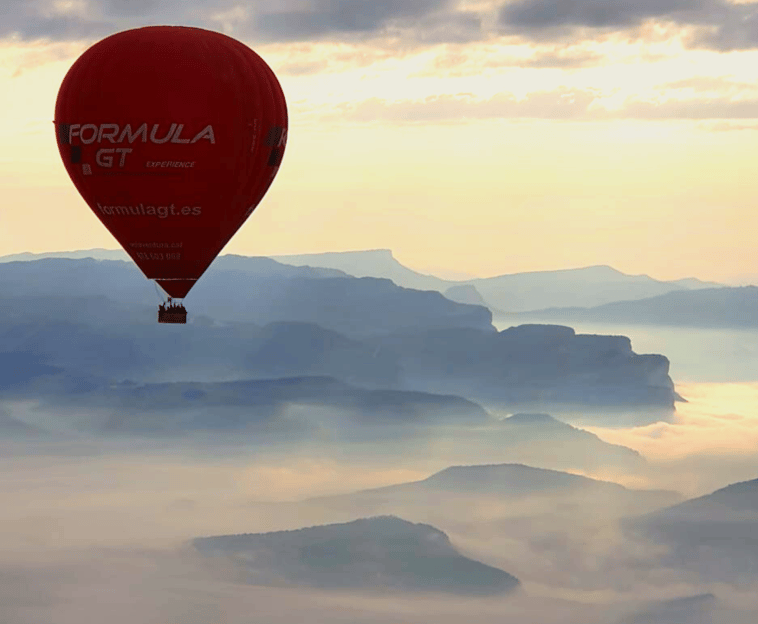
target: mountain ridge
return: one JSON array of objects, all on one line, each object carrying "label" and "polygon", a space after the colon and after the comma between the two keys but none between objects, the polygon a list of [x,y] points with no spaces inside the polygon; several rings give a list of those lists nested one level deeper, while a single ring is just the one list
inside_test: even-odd
[{"label": "mountain ridge", "polygon": [[[718,283],[704,281],[691,277],[667,281],[655,279],[645,274],[626,274],[608,265],[592,265],[574,268],[507,273],[490,277],[459,280],[448,280],[414,270],[397,261],[390,249],[365,250],[288,255],[273,255],[266,258],[291,267],[309,267],[314,270],[330,271],[353,276],[391,279],[397,286],[422,290],[433,290],[444,294],[453,287],[452,297],[464,286],[474,288],[466,296],[466,302],[477,302],[480,297],[493,312],[510,314],[544,309],[548,307],[569,307],[582,304],[592,307],[616,301],[641,299],[679,290],[723,287]],[[119,259],[131,262],[122,250],[93,249],[67,252],[51,252],[43,254],[23,253],[0,257],[0,263],[18,260],[26,261],[52,257]],[[250,260],[263,257],[226,254],[214,261],[209,271],[217,270],[237,259]]]},{"label": "mountain ridge", "polygon": [[307,501],[336,501],[367,497],[391,495],[397,493],[408,495],[416,491],[429,493],[442,492],[456,492],[467,496],[486,494],[501,496],[520,497],[549,492],[550,493],[579,489],[591,489],[604,494],[638,495],[649,498],[657,504],[661,501],[681,497],[677,492],[663,490],[631,489],[614,482],[606,481],[564,471],[542,468],[517,463],[479,464],[449,466],[421,480],[361,490],[350,493],[312,498]]},{"label": "mountain ridge", "polygon": [[206,557],[224,557],[234,563],[248,582],[264,585],[283,585],[329,589],[377,590],[408,593],[431,592],[485,596],[512,592],[520,586],[519,580],[507,572],[463,556],[453,546],[447,534],[429,524],[409,522],[393,515],[380,515],[346,522],[313,526],[292,530],[196,538],[189,543],[195,550]]},{"label": "mountain ridge", "polygon": [[648,298],[613,302],[593,307],[554,307],[514,314],[514,318],[524,317],[555,322],[592,322],[640,324],[652,324],[670,326],[742,328],[758,328],[758,286],[724,287],[675,291]]}]

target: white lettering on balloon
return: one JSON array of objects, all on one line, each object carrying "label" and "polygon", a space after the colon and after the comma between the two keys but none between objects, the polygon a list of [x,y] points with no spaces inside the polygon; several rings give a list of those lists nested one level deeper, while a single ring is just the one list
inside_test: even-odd
[{"label": "white lettering on balloon", "polygon": [[108,123],[99,125],[91,124],[70,124],[68,128],[68,143],[73,144],[76,138],[83,144],[102,143],[106,142],[114,144],[127,142],[131,144],[135,142],[162,144],[166,143],[181,144],[194,144],[200,141],[207,141],[212,144],[216,143],[214,130],[212,125],[207,125],[195,133],[182,137],[185,130],[185,125],[180,123],[162,124],[151,124],[143,123],[134,129],[131,124],[127,124],[122,127],[117,124]]}]

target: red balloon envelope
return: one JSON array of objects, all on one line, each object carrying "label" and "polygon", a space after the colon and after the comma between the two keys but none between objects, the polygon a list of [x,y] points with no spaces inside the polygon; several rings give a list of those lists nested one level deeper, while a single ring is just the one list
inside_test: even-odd
[{"label": "red balloon envelope", "polygon": [[284,95],[274,73],[256,53],[238,41],[220,33],[185,27],[155,26],[126,31],[108,37],[86,50],[70,69],[60,88],[55,113],[58,147],[68,173],[87,204],[150,280],[155,280],[172,297],[182,299],[263,198],[278,171],[287,139],[287,113]]}]

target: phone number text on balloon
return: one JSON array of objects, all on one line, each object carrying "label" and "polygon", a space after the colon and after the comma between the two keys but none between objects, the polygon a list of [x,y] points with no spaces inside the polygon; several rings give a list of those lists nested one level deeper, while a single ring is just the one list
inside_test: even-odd
[{"label": "phone number text on balloon", "polygon": [[141,260],[168,260],[168,261],[181,259],[181,253],[171,253],[149,252],[133,252],[136,257]]}]

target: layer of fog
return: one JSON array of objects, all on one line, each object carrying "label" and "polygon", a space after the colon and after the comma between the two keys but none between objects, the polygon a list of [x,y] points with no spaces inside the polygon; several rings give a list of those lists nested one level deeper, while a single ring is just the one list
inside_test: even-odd
[{"label": "layer of fog", "polygon": [[[758,384],[683,384],[678,387],[690,402],[678,405],[675,421],[625,429],[586,427],[604,441],[636,449],[648,462],[634,471],[615,466],[599,466],[594,469],[567,468],[551,462],[550,448],[527,455],[511,451],[486,429],[472,433],[464,427],[444,427],[426,432],[395,430],[395,440],[367,438],[352,442],[325,439],[302,443],[256,444],[255,435],[237,436],[233,444],[210,443],[211,437],[182,439],[101,438],[59,430],[51,438],[6,440],[0,442],[0,495],[5,511],[0,517],[0,544],[38,543],[45,546],[78,544],[79,537],[106,539],[110,533],[126,540],[188,539],[200,535],[302,527],[301,518],[286,518],[287,527],[274,520],[266,526],[253,526],[245,508],[246,503],[293,501],[419,480],[452,465],[519,463],[574,472],[636,488],[675,490],[688,497],[703,495],[734,482],[758,478]],[[57,415],[39,411],[29,404],[3,405],[4,412],[23,422],[49,427]]]},{"label": "layer of fog", "polygon": [[211,573],[191,554],[171,554],[146,551],[110,551],[94,550],[67,554],[51,559],[27,561],[21,564],[8,563],[0,567],[0,600],[3,605],[3,621],[9,624],[37,624],[41,622],[76,624],[85,621],[107,621],[113,624],[164,624],[169,621],[187,624],[274,622],[281,624],[299,624],[303,622],[331,622],[349,624],[415,623],[432,621],[450,624],[466,621],[474,614],[477,622],[492,623],[537,621],[547,623],[616,622],[618,615],[634,610],[631,605],[585,604],[524,591],[512,597],[484,599],[453,599],[443,596],[420,596],[353,594],[342,592],[316,592],[298,589],[252,587],[218,578],[218,570]]},{"label": "layer of fog", "polygon": [[[4,620],[12,624],[94,621],[164,623],[259,622],[460,622],[474,613],[480,622],[585,622],[660,621],[746,623],[756,620],[758,586],[720,584],[700,579],[695,571],[665,566],[667,546],[625,534],[614,519],[573,512],[550,514],[542,505],[449,499],[442,508],[409,504],[393,510],[408,521],[429,522],[447,533],[461,554],[513,573],[523,584],[517,595],[491,599],[355,594],[244,586],[186,549],[187,540],[200,536],[273,531],[349,520],[361,515],[361,509],[341,509],[304,500],[419,480],[450,465],[510,462],[504,449],[450,427],[397,439],[322,440],[305,444],[258,444],[237,440],[234,445],[206,439],[101,438],[75,431],[66,420],[29,402],[2,405],[2,414],[54,433],[46,438],[23,437],[0,441],[0,601]],[[647,467],[629,473],[608,467],[576,472],[634,487],[673,489],[689,497],[703,495],[734,482],[758,478],[758,383],[745,383],[755,373],[753,336],[735,336],[716,350],[715,334],[666,329],[645,341],[644,332],[628,328],[635,351],[663,353],[672,360],[671,374],[688,403],[678,404],[674,421],[630,428],[589,428],[603,440],[635,449],[647,459]],[[712,593],[716,601],[687,618],[646,620],[636,614],[655,611],[660,601]]]}]

